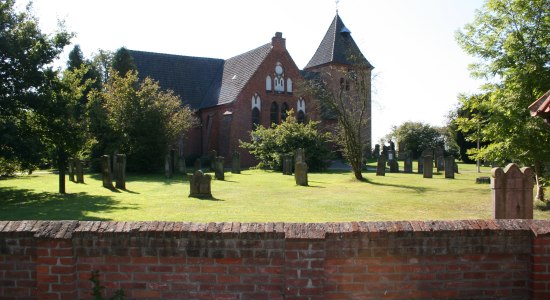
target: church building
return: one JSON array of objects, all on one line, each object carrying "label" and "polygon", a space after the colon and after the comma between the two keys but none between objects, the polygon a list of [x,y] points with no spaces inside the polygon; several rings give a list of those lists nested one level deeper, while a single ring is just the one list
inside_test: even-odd
[{"label": "church building", "polygon": [[[250,141],[252,130],[257,126],[269,127],[273,123],[279,123],[286,118],[289,110],[293,109],[299,122],[322,119],[311,96],[302,95],[295,90],[296,83],[315,74],[319,75],[328,70],[349,70],[355,64],[349,60],[349,53],[355,53],[361,64],[369,66],[369,79],[372,67],[363,55],[351,36],[351,32],[344,24],[337,13],[313,57],[303,70],[298,67],[287,50],[282,33],[276,32],[270,42],[250,51],[225,60],[221,59],[185,56],[129,50],[141,78],[150,77],[159,82],[161,88],[171,90],[182,99],[184,105],[188,105],[196,112],[200,125],[188,131],[179,146],[179,153],[187,158],[196,158],[207,155],[209,151],[214,150],[228,162],[233,152],[238,150],[241,154],[241,162],[243,166],[252,166],[257,163],[252,155],[246,150],[239,147],[239,140]],[[368,123],[364,130],[369,150],[371,133],[370,116],[370,90],[369,92]],[[337,74],[331,78],[338,85],[342,79]]]}]

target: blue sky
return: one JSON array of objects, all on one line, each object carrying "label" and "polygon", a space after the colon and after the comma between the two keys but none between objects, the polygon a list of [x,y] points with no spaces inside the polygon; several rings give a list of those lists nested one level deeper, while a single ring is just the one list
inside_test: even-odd
[{"label": "blue sky", "polygon": [[[72,42],[80,44],[85,55],[89,56],[99,49],[114,50],[122,46],[137,50],[226,59],[257,47],[270,41],[275,32],[282,32],[287,41],[287,49],[299,67],[303,68],[314,53],[335,15],[336,5],[335,0],[218,0],[180,1],[158,0],[154,1],[106,0],[85,1],[81,0],[34,0],[34,12],[45,32],[52,32],[56,27],[58,19],[63,19],[67,29],[78,34]],[[455,41],[455,32],[473,20],[475,10],[481,8],[483,0],[339,0],[339,14],[367,59],[375,66],[375,80],[373,84],[373,137],[375,143],[390,131],[392,125],[399,125],[406,121],[420,121],[439,126],[444,125],[446,114],[457,104],[457,95],[462,92],[473,93],[481,83],[470,78],[467,67],[473,60],[460,49]]]}]

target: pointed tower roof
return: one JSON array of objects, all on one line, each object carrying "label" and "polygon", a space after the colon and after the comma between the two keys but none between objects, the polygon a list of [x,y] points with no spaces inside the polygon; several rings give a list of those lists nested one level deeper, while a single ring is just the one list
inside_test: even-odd
[{"label": "pointed tower roof", "polygon": [[304,69],[307,70],[327,64],[333,63],[349,65],[363,64],[372,69],[373,67],[364,56],[351,36],[351,32],[344,24],[338,14],[336,14],[322,41],[314,55]]}]

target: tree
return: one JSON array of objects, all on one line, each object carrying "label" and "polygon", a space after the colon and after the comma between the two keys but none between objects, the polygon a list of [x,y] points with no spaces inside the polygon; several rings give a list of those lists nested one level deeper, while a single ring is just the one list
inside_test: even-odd
[{"label": "tree", "polygon": [[134,62],[133,58],[129,52],[125,47],[122,47],[116,51],[112,59],[112,63],[111,68],[119,74],[117,75],[124,77],[130,71],[136,71],[137,68]]},{"label": "tree", "polygon": [[315,171],[326,170],[331,153],[327,146],[330,139],[330,133],[323,133],[318,130],[319,122],[314,121],[310,121],[306,123],[299,123],[294,115],[293,110],[290,110],[286,119],[279,124],[273,123],[269,129],[259,125],[251,134],[251,142],[244,142],[240,141],[241,147],[250,151],[259,161],[258,167],[274,169],[279,169],[281,165],[281,154],[293,153],[293,151],[299,148],[303,148],[305,153],[307,166],[310,170]]},{"label": "tree", "polygon": [[[498,162],[516,161],[526,165],[534,165],[537,179],[543,174],[542,166],[544,161],[550,161],[550,132],[544,126],[544,122],[538,118],[531,118],[528,109],[528,105],[550,89],[550,18],[550,0],[488,0],[477,14],[473,22],[465,26],[463,31],[457,33],[458,44],[469,54],[476,57],[480,60],[471,66],[471,75],[491,81],[483,86],[483,96],[480,102],[478,96],[464,99],[463,105],[472,115],[471,119],[462,118],[459,129],[466,131],[479,125],[483,121],[479,129],[480,138],[490,144],[478,151],[474,156]],[[542,185],[539,186],[537,199],[542,199]]]},{"label": "tree", "polygon": [[[352,55],[348,60],[356,62],[353,66],[349,66],[345,68],[331,67],[331,71],[321,75],[318,78],[307,81],[305,85],[304,92],[315,96],[319,101],[322,114],[324,118],[336,119],[337,123],[336,129],[334,135],[334,141],[340,148],[344,156],[351,166],[356,180],[363,180],[362,172],[363,162],[363,154],[371,151],[365,146],[371,144],[366,139],[366,133],[364,132],[368,119],[368,113],[370,109],[371,81],[371,72],[372,68],[366,60],[355,59]],[[338,76],[341,80],[336,80]]]},{"label": "tree", "polygon": [[184,132],[195,124],[195,118],[192,110],[187,106],[181,106],[181,99],[171,91],[162,91],[157,83],[147,78],[140,83],[136,71],[129,71],[124,78],[119,76],[117,72],[112,72],[109,80],[102,91],[93,92],[90,97],[90,113],[95,115],[97,119],[96,126],[106,128],[108,132],[101,137],[108,139],[104,146],[103,153],[111,153],[115,151],[119,151],[127,154],[128,164],[128,169],[138,171],[157,171],[162,164],[163,159],[168,150]]},{"label": "tree", "polygon": [[392,131],[388,137],[397,140],[402,148],[406,151],[411,151],[413,158],[418,158],[425,149],[434,149],[436,148],[449,149],[446,145],[446,136],[445,129],[435,127],[425,123],[408,121],[398,126],[393,126]]},{"label": "tree", "polygon": [[[40,32],[37,19],[32,15],[30,4],[24,12],[16,12],[14,8],[14,0],[0,1],[0,142],[0,160],[6,164],[30,170],[36,168],[44,156],[42,141],[40,136],[44,129],[38,127],[37,117],[50,103],[49,92],[49,83],[57,77],[56,72],[52,70],[51,64],[69,43],[72,34],[59,27],[56,33],[50,35]],[[6,170],[0,170],[3,174]]]}]

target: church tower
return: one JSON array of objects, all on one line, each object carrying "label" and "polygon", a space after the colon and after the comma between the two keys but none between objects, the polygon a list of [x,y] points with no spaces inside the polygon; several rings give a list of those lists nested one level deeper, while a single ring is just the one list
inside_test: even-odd
[{"label": "church tower", "polygon": [[[367,90],[365,96],[367,101],[366,118],[362,131],[362,140],[365,147],[366,155],[370,154],[372,145],[371,98],[371,73],[374,68],[365,57],[351,36],[351,31],[347,28],[337,12],[317,50],[303,71],[319,73],[321,77],[329,86],[329,88],[337,90],[343,88],[350,91],[348,79],[351,71],[359,71],[365,74]],[[351,87],[351,91],[353,94],[353,87]]]}]

